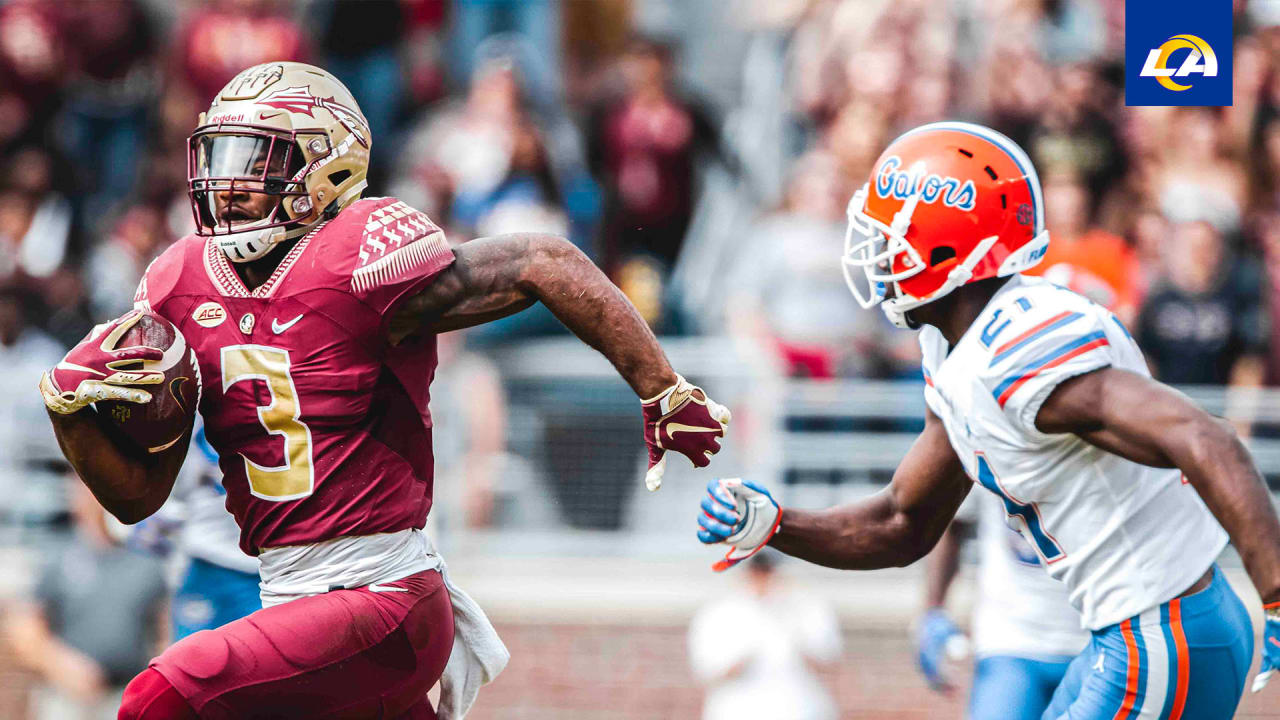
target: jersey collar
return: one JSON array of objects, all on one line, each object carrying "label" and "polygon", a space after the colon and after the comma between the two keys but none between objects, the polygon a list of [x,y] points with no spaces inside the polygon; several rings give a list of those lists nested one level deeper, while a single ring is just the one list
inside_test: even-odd
[{"label": "jersey collar", "polygon": [[224,296],[240,298],[269,298],[282,282],[309,244],[312,238],[328,221],[319,224],[300,239],[281,261],[266,282],[251,291],[247,288],[232,267],[226,256],[211,239],[206,240],[204,261],[206,272],[217,290]]}]

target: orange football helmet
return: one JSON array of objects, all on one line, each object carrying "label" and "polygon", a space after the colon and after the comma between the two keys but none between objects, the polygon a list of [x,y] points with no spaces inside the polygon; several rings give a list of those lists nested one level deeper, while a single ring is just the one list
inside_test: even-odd
[{"label": "orange football helmet", "polygon": [[1043,258],[1050,238],[1044,224],[1044,205],[1038,177],[1027,154],[1009,138],[984,126],[959,122],[940,122],[912,129],[892,142],[875,163],[869,182],[853,196],[847,209],[849,221],[842,264],[847,284],[864,309],[879,304],[896,327],[912,327],[906,312],[942,297],[961,285],[983,279],[1010,275],[1034,266]]}]

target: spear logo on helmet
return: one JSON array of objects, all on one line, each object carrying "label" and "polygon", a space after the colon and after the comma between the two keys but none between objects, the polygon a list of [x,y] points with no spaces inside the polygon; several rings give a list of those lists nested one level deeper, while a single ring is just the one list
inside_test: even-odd
[{"label": "spear logo on helmet", "polygon": [[324,98],[317,97],[311,93],[309,88],[301,86],[294,86],[275,92],[259,101],[260,104],[313,117],[312,109],[318,107],[329,111],[363,146],[368,147],[367,135],[368,131],[367,124],[358,111],[334,100],[332,97]]}]

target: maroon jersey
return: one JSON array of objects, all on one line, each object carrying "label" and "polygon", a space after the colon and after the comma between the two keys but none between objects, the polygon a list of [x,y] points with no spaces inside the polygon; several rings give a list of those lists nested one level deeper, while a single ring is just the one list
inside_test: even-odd
[{"label": "maroon jersey", "polygon": [[390,197],[359,200],[297,242],[264,285],[248,291],[216,244],[194,235],[178,241],[150,265],[138,289],[136,301],[177,325],[197,355],[204,388],[200,406],[207,438],[218,453],[230,510],[241,527],[241,548],[252,556],[269,547],[307,544],[337,537],[390,532],[423,526],[431,504],[433,475],[429,387],[436,365],[435,336],[411,338],[394,347],[386,340],[388,320],[399,302],[426,287],[454,259],[441,231],[425,215]]}]

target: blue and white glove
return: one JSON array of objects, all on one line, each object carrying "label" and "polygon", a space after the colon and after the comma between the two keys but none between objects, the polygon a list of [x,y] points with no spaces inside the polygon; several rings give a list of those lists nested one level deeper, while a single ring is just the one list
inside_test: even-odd
[{"label": "blue and white glove", "polygon": [[721,572],[750,557],[764,547],[778,530],[781,517],[781,508],[765,487],[736,478],[711,480],[707,486],[707,492],[701,503],[698,537],[704,544],[729,544],[730,548],[725,557],[711,566],[714,571]]},{"label": "blue and white glove", "polygon": [[946,660],[959,661],[968,655],[968,640],[942,608],[934,608],[927,611],[921,620],[917,635],[918,650],[917,657],[918,664],[929,685],[933,690],[941,692],[949,691],[952,687],[946,676],[945,667]]},{"label": "blue and white glove", "polygon": [[1280,603],[1270,605],[1264,609],[1264,618],[1265,624],[1261,652],[1262,659],[1259,672],[1255,679],[1251,689],[1254,693],[1261,691],[1280,667]]}]

